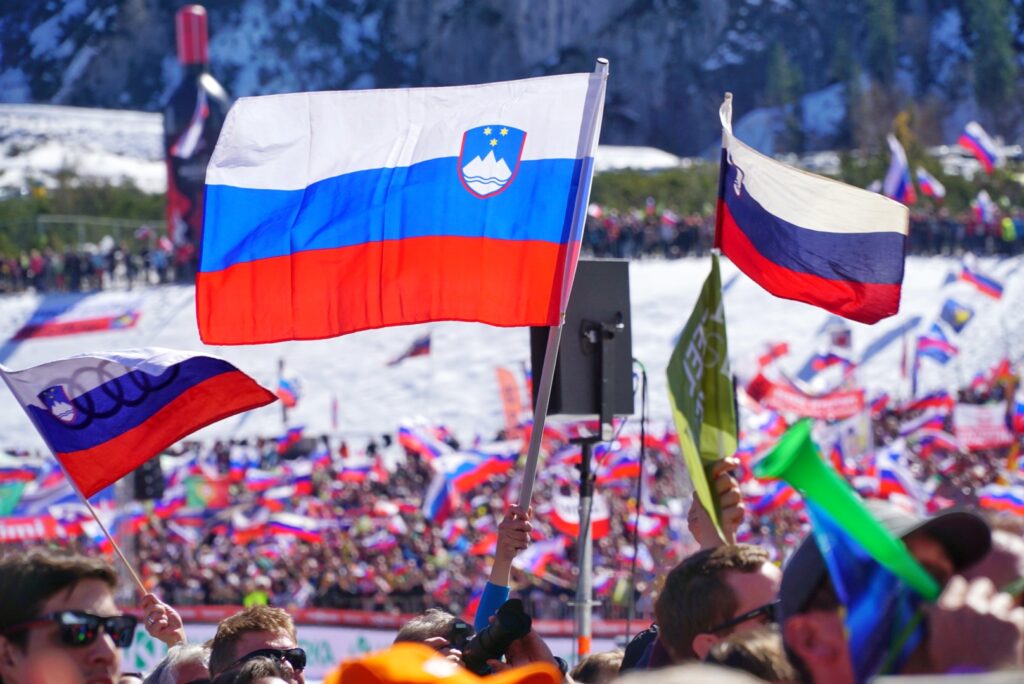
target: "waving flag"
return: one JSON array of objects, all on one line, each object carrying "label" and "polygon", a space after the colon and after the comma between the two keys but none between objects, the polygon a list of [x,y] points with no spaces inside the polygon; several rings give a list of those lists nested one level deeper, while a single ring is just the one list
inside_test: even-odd
[{"label": "waving flag", "polygon": [[843,616],[850,658],[857,683],[866,682],[878,674],[898,671],[924,637],[924,625],[915,615],[923,600],[917,593],[879,563],[834,519],[813,503],[808,502],[812,530],[837,596],[844,606]]},{"label": "waving flag", "polygon": [[977,121],[970,121],[966,125],[958,141],[960,145],[969,150],[978,160],[984,168],[989,175],[999,163],[1001,158],[997,146]]},{"label": "waving flag", "polygon": [[[573,538],[578,538],[580,533],[579,496],[575,494],[565,495],[555,492],[552,497],[552,504],[550,512],[550,524],[559,532]],[[593,540],[598,540],[607,536],[611,531],[610,509],[604,496],[599,493],[595,493],[592,500],[591,515],[591,531]]]},{"label": "waving flag", "polygon": [[974,309],[951,298],[944,302],[940,317],[952,327],[955,332],[960,333],[974,315]]},{"label": "waving flag", "polygon": [[789,167],[759,154],[731,135],[731,98],[722,106],[723,142],[715,243],[744,273],[775,296],[809,303],[844,317],[870,324],[898,312],[908,224],[908,208],[876,194]]},{"label": "waving flag", "polygon": [[916,351],[918,357],[929,357],[943,365],[959,352],[958,348],[950,342],[941,328],[938,324],[933,324],[926,334],[918,337]]},{"label": "waving flag", "polygon": [[287,408],[292,408],[296,407],[301,395],[300,384],[296,379],[282,378],[278,382],[278,387],[275,393],[282,403]]},{"label": "waving flag", "polygon": [[606,71],[461,87],[302,93],[238,99],[230,111],[208,168],[203,240],[197,286],[197,313],[201,338],[208,344],[244,344],[331,337],[365,329],[438,320],[476,321],[501,326],[554,326],[567,302],[585,218],[593,163],[591,148],[599,135]]},{"label": "waving flag", "polygon": [[666,372],[670,403],[683,457],[696,493],[719,533],[717,494],[710,487],[710,471],[717,462],[735,452],[737,444],[737,430],[735,414],[734,389],[728,355],[728,344],[718,256],[713,253],[711,269],[670,358]]},{"label": "waving flag", "polygon": [[429,355],[431,352],[431,339],[430,332],[426,334],[416,338],[411,344],[408,349],[387,363],[389,367],[397,366],[403,361],[410,358]]},{"label": "waving flag", "polygon": [[972,210],[976,219],[983,224],[990,224],[995,222],[997,209],[996,205],[987,191],[982,189],[971,203]]},{"label": "waving flag", "polygon": [[964,264],[961,271],[960,280],[964,281],[970,284],[983,294],[995,299],[1000,299],[1003,292],[1003,287],[1001,283],[971,268]]},{"label": "waving flag", "polygon": [[945,198],[946,190],[943,184],[922,167],[918,167],[916,171],[917,181],[922,193],[927,196],[940,200]]},{"label": "waving flag", "polygon": [[0,374],[83,496],[89,497],[138,467],[154,455],[198,429],[236,413],[271,403],[275,396],[225,360],[190,353],[156,348],[113,353],[76,356],[16,372],[0,366]]},{"label": "waving flag", "polygon": [[904,204],[914,204],[917,199],[910,173],[910,168],[903,147],[894,135],[890,134],[886,136],[891,155],[891,161],[883,183],[883,191],[886,196]]}]

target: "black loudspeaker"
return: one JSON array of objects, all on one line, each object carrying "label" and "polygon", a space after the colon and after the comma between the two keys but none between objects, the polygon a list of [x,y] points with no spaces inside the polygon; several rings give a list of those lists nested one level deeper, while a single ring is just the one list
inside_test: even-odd
[{"label": "black loudspeaker", "polygon": [[134,498],[139,501],[161,499],[164,493],[165,485],[164,477],[160,463],[159,454],[140,465],[134,472]]},{"label": "black loudspeaker", "polygon": [[[547,415],[588,416],[601,416],[602,353],[597,336],[603,334],[605,338],[604,349],[611,352],[610,364],[603,364],[610,372],[605,386],[611,388],[610,407],[612,415],[631,415],[634,411],[632,377],[631,323],[628,260],[579,260],[562,333]],[[533,402],[535,408],[549,331],[549,327],[532,327],[531,332],[531,347]]]}]

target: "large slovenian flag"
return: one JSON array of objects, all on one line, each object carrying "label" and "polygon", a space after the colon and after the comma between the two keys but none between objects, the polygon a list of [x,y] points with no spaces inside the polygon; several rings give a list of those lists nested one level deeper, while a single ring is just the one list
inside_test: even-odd
[{"label": "large slovenian flag", "polygon": [[957,142],[972,153],[982,165],[989,175],[1000,162],[1000,154],[997,146],[980,124],[975,121],[970,121],[966,125]]},{"label": "large slovenian flag", "polygon": [[734,137],[731,128],[731,97],[722,105],[723,143],[715,244],[746,274],[773,295],[816,305],[841,316],[869,324],[896,313],[899,308],[908,220],[908,208],[880,195],[798,170],[763,156]]},{"label": "large slovenian flag", "polygon": [[127,474],[154,455],[198,429],[232,415],[274,402],[274,395],[225,360],[187,352],[154,348],[77,356],[18,371],[0,366],[0,374],[82,495],[89,497]]},{"label": "large slovenian flag", "polygon": [[916,202],[917,198],[910,172],[909,164],[903,147],[894,135],[890,134],[886,136],[892,159],[883,183],[883,194],[903,204],[912,204]]},{"label": "large slovenian flag", "polygon": [[305,93],[239,99],[230,111],[207,170],[204,232],[197,286],[197,314],[201,338],[208,344],[243,344],[332,337],[360,330],[438,320],[476,321],[501,326],[555,326],[567,301],[579,249],[593,167],[592,150],[599,133],[606,71],[461,87]]}]

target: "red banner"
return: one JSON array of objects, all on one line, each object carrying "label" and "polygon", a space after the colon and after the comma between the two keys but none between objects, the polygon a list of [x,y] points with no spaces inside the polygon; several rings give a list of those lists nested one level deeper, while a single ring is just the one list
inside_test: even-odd
[{"label": "red banner", "polygon": [[42,516],[11,518],[0,518],[0,543],[49,540],[58,538],[61,529],[55,519],[48,515]]},{"label": "red banner", "polygon": [[507,368],[497,367],[496,371],[506,422],[506,429],[509,434],[513,434],[519,424],[523,408],[518,384],[513,374]]},{"label": "red banner", "polygon": [[1004,404],[971,405],[958,403],[954,409],[953,420],[955,436],[966,449],[971,450],[1005,447],[1013,442],[1013,436],[1006,424],[1006,409]]},{"label": "red banner", "polygon": [[759,374],[748,386],[748,392],[751,397],[759,401],[765,406],[779,412],[820,419],[834,420],[847,418],[862,412],[865,408],[864,390],[840,391],[820,396],[808,395],[792,387],[774,382]]}]

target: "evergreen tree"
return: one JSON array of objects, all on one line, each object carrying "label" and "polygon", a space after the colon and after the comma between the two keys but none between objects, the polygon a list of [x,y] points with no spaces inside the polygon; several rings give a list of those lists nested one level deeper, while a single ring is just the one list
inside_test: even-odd
[{"label": "evergreen tree", "polygon": [[865,17],[866,25],[866,63],[870,75],[883,84],[890,84],[896,67],[898,38],[895,6],[893,0],[867,0]]},{"label": "evergreen tree", "polygon": [[964,0],[968,28],[972,36],[973,53],[974,89],[977,101],[983,106],[992,109],[1009,102],[1013,96],[1017,72],[1010,21],[1008,0]]}]

